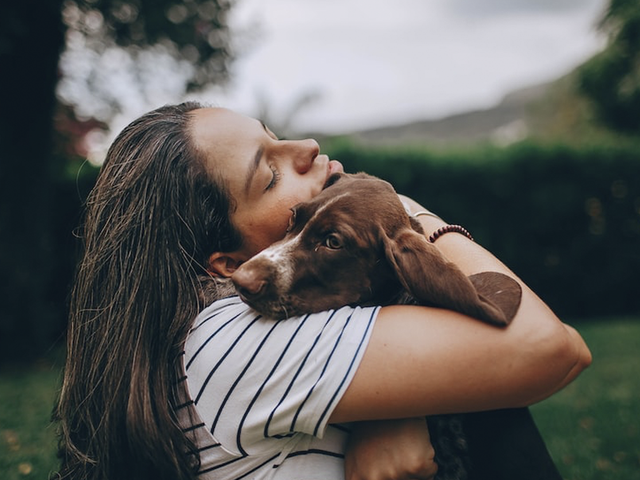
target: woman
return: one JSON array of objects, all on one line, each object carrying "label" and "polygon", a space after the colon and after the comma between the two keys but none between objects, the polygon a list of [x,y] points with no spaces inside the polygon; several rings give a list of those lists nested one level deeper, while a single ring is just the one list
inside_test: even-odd
[{"label": "woman", "polygon": [[[347,308],[279,322],[258,317],[235,297],[229,297],[226,280],[243,261],[284,236],[292,206],[319,193],[329,175],[342,166],[321,154],[315,140],[281,141],[260,122],[226,110],[189,103],[152,111],[130,124],[113,143],[87,206],[85,249],[72,298],[65,376],[57,413],[61,428],[62,478],[99,479],[189,479],[200,471],[200,478],[340,478],[346,465],[348,478],[367,478],[370,469],[398,465],[399,471],[376,472],[383,478],[431,478],[435,472],[426,427],[408,417],[527,405],[546,397],[572,381],[590,362],[589,350],[574,329],[563,325],[524,284],[521,308],[512,325],[503,331],[451,312],[423,307]],[[466,273],[495,269],[513,275],[490,254],[460,234],[450,233],[438,240],[437,246]],[[342,461],[351,421],[399,419],[359,425],[368,432],[355,442],[354,453]],[[436,217],[419,216],[428,234],[444,224]],[[423,208],[406,198],[414,212]],[[210,304],[211,291],[220,300]],[[369,436],[370,428],[383,432]],[[410,465],[406,457],[419,459]]]}]

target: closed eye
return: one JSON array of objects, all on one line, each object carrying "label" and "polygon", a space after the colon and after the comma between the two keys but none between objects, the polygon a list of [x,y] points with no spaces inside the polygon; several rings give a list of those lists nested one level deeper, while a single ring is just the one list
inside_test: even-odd
[{"label": "closed eye", "polygon": [[269,190],[276,186],[279,181],[281,177],[281,176],[280,172],[273,166],[269,167],[272,173],[272,177],[271,180],[265,189],[265,190]]}]

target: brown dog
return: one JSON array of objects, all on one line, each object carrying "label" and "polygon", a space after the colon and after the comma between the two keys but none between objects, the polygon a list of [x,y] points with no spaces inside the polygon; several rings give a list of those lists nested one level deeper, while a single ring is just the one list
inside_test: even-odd
[{"label": "brown dog", "polygon": [[[294,207],[288,231],[284,239],[268,248],[240,266],[231,277],[240,297],[261,314],[273,318],[282,318],[336,308],[346,305],[384,305],[400,303],[415,303],[452,309],[498,326],[504,326],[511,322],[520,305],[521,287],[514,279],[496,272],[485,272],[467,277],[426,239],[419,223],[408,215],[391,184],[364,174],[351,175],[335,174],[329,180],[323,191],[312,200]],[[427,417],[439,467],[437,480],[562,480],[527,408],[457,415],[440,415]]]},{"label": "brown dog", "polygon": [[408,292],[418,304],[451,309],[499,326],[505,326],[511,321],[519,306],[521,291],[519,284],[508,276],[494,272],[479,273],[468,278],[452,263],[446,260],[435,246],[426,239],[419,223],[409,216],[391,185],[383,180],[364,174],[334,174],[323,191],[312,200],[294,207],[289,228],[284,239],[268,248],[240,266],[232,276],[232,281],[243,300],[263,315],[274,318],[282,318],[336,308],[346,305],[385,305],[405,302],[401,295]]}]

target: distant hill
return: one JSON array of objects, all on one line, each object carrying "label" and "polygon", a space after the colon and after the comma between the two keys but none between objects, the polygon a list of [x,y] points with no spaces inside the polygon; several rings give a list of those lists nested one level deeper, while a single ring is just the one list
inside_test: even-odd
[{"label": "distant hill", "polygon": [[548,85],[540,85],[516,91],[509,94],[496,106],[485,110],[477,110],[448,116],[440,119],[420,121],[356,132],[348,136],[356,142],[371,145],[415,144],[431,144],[475,143],[490,141],[505,143],[523,138],[528,132],[527,122],[529,105],[544,96]]},{"label": "distant hill", "polygon": [[611,135],[593,123],[588,103],[577,93],[577,73],[573,72],[555,81],[516,90],[508,94],[495,107],[452,115],[440,119],[419,121],[353,132],[345,136],[355,143],[371,146],[426,145],[433,147],[465,146],[486,143],[506,145],[528,138],[533,138],[541,141],[560,140],[570,143],[591,141]]}]

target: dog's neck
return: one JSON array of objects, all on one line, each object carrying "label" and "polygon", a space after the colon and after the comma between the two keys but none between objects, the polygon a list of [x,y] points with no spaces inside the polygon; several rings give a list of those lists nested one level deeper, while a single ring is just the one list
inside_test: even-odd
[{"label": "dog's neck", "polygon": [[200,285],[199,299],[201,303],[201,308],[205,307],[217,300],[231,296],[236,294],[235,287],[229,278],[217,278],[209,276],[201,275],[198,278]]}]

